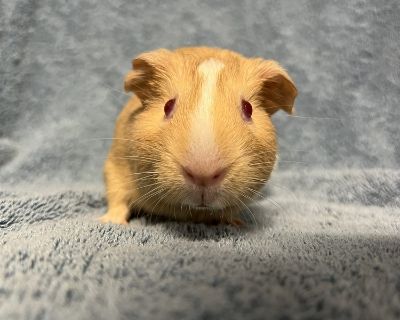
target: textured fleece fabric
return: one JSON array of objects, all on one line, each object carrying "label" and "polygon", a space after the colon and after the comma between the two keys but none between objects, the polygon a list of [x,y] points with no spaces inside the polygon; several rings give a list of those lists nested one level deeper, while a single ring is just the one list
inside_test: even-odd
[{"label": "textured fleece fabric", "polygon": [[[359,319],[400,319],[400,53],[400,6],[398,0],[368,1],[317,1],[313,0],[273,1],[228,0],[208,1],[183,0],[173,1],[122,1],[0,0],[0,319]],[[117,114],[128,98],[123,92],[122,78],[130,68],[130,60],[141,52],[161,47],[204,45],[230,48],[246,55],[277,59],[289,71],[298,86],[297,117],[290,117],[282,112],[273,117],[279,137],[281,163],[263,192],[265,196],[247,212],[248,227],[242,230],[224,226],[208,226],[142,219],[131,220],[128,226],[100,225],[95,218],[106,211],[101,169],[111,140]]]}]

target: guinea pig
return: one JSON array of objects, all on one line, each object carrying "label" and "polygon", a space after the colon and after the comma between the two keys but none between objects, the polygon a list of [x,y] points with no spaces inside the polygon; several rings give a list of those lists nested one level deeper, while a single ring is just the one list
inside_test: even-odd
[{"label": "guinea pig", "polygon": [[259,58],[247,58],[235,52],[223,49],[203,47],[190,47],[173,50],[161,49],[141,54],[132,61],[133,69],[126,75],[124,84],[125,90],[135,94],[126,105],[118,117],[111,148],[104,167],[108,206],[108,212],[99,219],[103,222],[126,224],[133,212],[163,216],[182,221],[213,223],[242,224],[240,214],[268,180],[276,160],[277,148],[276,133],[270,117],[281,108],[291,114],[297,92],[294,82],[287,73],[276,61]]}]

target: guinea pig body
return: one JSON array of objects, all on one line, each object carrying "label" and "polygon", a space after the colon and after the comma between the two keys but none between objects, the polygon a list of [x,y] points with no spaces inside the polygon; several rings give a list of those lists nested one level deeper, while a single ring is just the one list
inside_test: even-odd
[{"label": "guinea pig body", "polygon": [[183,48],[172,51],[161,49],[141,54],[133,60],[133,70],[125,77],[125,89],[135,93],[118,117],[112,146],[105,164],[105,180],[107,189],[108,211],[100,221],[125,224],[133,212],[143,212],[150,215],[162,215],[178,220],[209,223],[218,222],[237,224],[241,222],[239,214],[255,196],[268,179],[274,166],[277,150],[275,130],[269,117],[279,109],[291,112],[297,92],[293,82],[285,71],[274,61],[257,58],[246,58],[235,52],[213,48],[198,47],[194,48]]}]

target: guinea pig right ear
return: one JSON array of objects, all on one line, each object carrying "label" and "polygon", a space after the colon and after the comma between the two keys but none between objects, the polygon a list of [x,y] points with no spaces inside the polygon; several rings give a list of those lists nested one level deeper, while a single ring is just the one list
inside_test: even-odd
[{"label": "guinea pig right ear", "polygon": [[126,75],[124,82],[125,91],[133,92],[143,101],[154,98],[162,94],[163,87],[160,83],[168,77],[168,67],[172,53],[171,51],[164,49],[160,49],[143,53],[136,57],[132,62],[132,66],[133,70]]},{"label": "guinea pig right ear", "polygon": [[275,60],[270,60],[256,59],[257,78],[259,79],[259,98],[269,114],[271,115],[281,109],[292,115],[294,109],[294,102],[297,95],[297,89],[294,82],[285,70]]}]

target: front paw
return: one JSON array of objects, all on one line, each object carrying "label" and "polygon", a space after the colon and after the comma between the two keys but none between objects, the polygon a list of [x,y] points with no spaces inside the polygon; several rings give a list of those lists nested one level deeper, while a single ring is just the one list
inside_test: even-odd
[{"label": "front paw", "polygon": [[238,228],[242,228],[247,226],[244,220],[243,220],[239,218],[235,218],[228,221],[229,226],[230,225]]},{"label": "front paw", "polygon": [[98,222],[99,221],[102,223],[109,223],[123,225],[127,225],[128,223],[127,219],[119,214],[116,214],[112,212],[109,212],[104,215],[98,218]]}]

